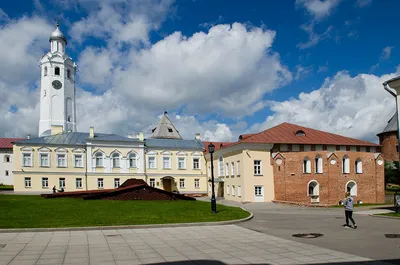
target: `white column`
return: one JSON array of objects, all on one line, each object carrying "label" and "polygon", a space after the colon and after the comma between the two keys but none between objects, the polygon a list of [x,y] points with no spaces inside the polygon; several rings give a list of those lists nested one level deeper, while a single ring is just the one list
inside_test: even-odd
[{"label": "white column", "polygon": [[87,170],[89,172],[93,172],[92,163],[93,165],[92,156],[92,148],[91,146],[87,146],[87,153],[85,154],[86,156],[87,165],[86,163]]},{"label": "white column", "polygon": [[144,148],[140,148],[139,151],[139,158],[137,162],[137,173],[139,173],[144,174],[145,172],[145,160],[146,162]]},{"label": "white column", "polygon": [[126,157],[122,157],[124,158],[121,158],[120,167],[120,173],[128,173],[127,167],[127,163],[126,163],[128,159]]},{"label": "white column", "polygon": [[107,156],[105,158],[104,165],[105,167],[104,172],[111,172],[111,165],[112,161],[111,157]]}]

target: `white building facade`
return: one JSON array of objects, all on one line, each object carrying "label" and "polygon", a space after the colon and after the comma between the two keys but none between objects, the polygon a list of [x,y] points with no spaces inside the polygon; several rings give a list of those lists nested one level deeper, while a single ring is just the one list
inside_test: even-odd
[{"label": "white building facade", "polygon": [[0,138],[0,184],[9,185],[13,185],[14,181],[13,172],[12,173],[13,169],[14,163],[13,165],[14,160],[13,153],[13,144],[11,144],[15,141],[22,140],[18,138]]}]

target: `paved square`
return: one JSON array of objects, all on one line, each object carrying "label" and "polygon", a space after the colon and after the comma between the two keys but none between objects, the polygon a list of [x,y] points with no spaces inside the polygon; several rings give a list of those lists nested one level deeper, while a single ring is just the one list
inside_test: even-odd
[{"label": "paved square", "polygon": [[234,225],[216,226],[138,229],[50,232],[24,233],[0,233],[0,245],[5,245],[0,251],[0,265],[12,265],[67,264],[98,265],[149,264],[182,262],[178,264],[300,264],[369,261],[369,259],[339,252],[268,235]]}]

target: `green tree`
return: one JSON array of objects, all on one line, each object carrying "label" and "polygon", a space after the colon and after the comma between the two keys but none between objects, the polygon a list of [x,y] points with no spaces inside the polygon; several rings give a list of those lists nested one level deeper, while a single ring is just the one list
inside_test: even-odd
[{"label": "green tree", "polygon": [[385,162],[385,183],[388,184],[399,184],[400,186],[400,167],[399,162]]}]

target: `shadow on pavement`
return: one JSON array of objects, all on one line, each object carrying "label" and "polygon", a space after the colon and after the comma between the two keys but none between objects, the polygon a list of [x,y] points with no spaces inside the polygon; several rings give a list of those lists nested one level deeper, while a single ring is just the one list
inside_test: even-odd
[{"label": "shadow on pavement", "polygon": [[[359,265],[376,265],[381,264],[379,265],[390,264],[400,264],[400,259],[393,259],[391,260],[385,260],[363,261],[359,261],[351,262],[353,261],[339,262],[330,262],[328,263],[321,261],[321,263],[316,262],[318,263],[297,262],[294,259],[293,261],[297,263],[281,263],[284,264],[304,264],[302,265],[311,264],[321,264],[340,265],[344,264]],[[150,264],[153,265],[189,265],[189,264],[193,265],[197,264],[198,265],[228,265],[232,263],[225,263],[220,261],[214,260],[191,260],[189,261],[182,261],[155,263]],[[271,260],[271,263],[265,262],[267,263],[254,262],[249,264],[269,265],[272,264],[280,264],[278,260]],[[240,263],[235,262],[231,264],[236,264],[240,265]],[[246,264],[248,263],[244,263],[242,264]]]}]

